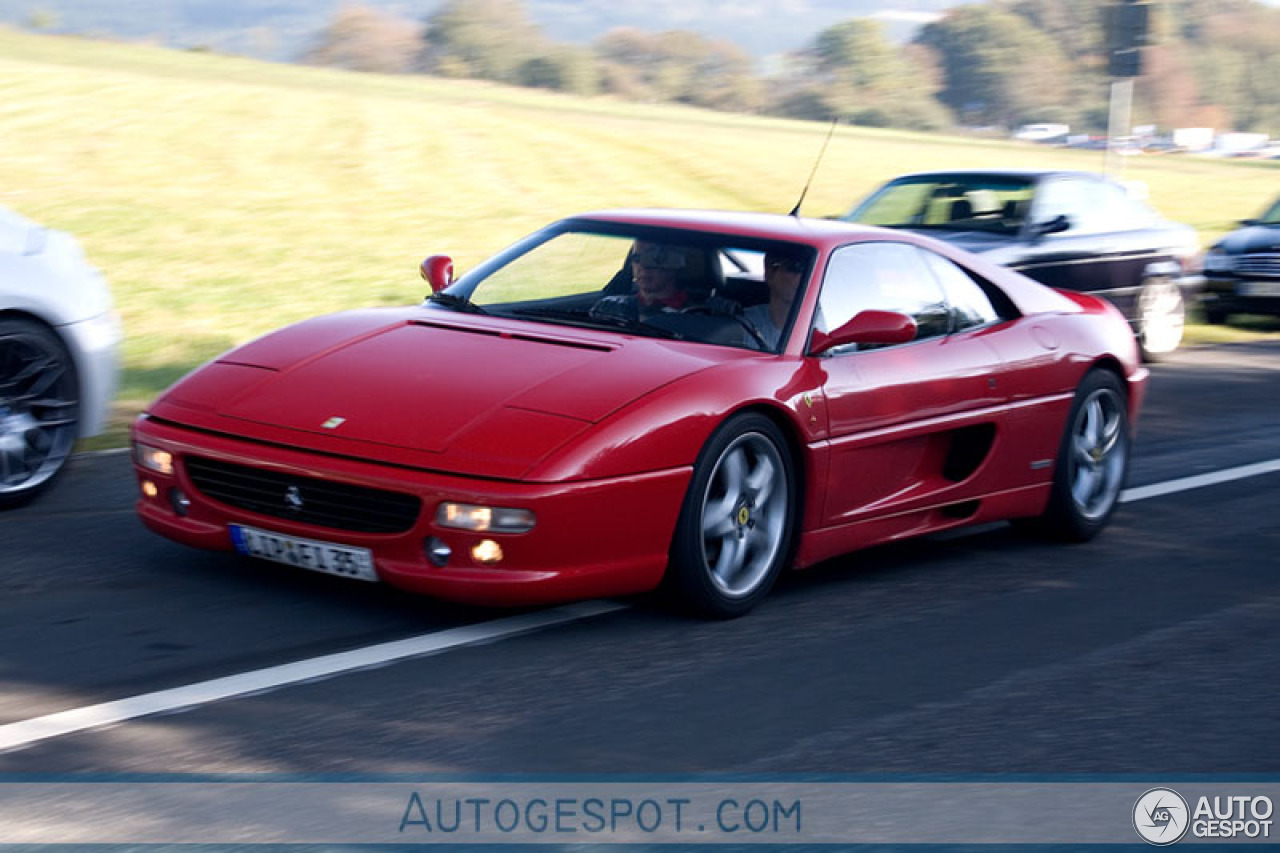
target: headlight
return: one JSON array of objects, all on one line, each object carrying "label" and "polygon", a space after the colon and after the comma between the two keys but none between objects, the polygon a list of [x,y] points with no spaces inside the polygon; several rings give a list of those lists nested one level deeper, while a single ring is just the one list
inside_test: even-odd
[{"label": "headlight", "polygon": [[437,507],[436,522],[441,526],[478,532],[523,533],[533,529],[536,523],[536,517],[532,511],[522,509],[480,506],[447,502]]},{"label": "headlight", "polygon": [[1234,264],[1232,258],[1220,249],[1212,249],[1205,254],[1203,261],[1203,271],[1207,273],[1216,272],[1228,272],[1232,271]]},{"label": "headlight", "polygon": [[168,476],[173,475],[173,456],[171,452],[139,443],[134,443],[134,459],[138,465],[149,470]]}]

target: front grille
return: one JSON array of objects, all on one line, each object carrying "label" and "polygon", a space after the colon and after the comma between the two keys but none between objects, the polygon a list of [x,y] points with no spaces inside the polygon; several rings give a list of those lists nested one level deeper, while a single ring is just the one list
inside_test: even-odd
[{"label": "front grille", "polygon": [[413,495],[304,477],[198,457],[186,457],[185,466],[191,482],[203,495],[230,506],[287,520],[340,530],[365,533],[400,533],[411,529],[420,514],[421,500]]},{"label": "front grille", "polygon": [[1280,278],[1280,253],[1270,252],[1260,252],[1240,255],[1236,260],[1235,270],[1240,276],[1249,277],[1271,277]]}]

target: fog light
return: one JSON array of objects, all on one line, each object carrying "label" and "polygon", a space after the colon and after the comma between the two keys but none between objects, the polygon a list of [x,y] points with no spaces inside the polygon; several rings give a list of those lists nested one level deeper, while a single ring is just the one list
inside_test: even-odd
[{"label": "fog light", "polygon": [[159,489],[155,483],[149,480],[142,480],[140,487],[142,492],[145,497],[149,499],[153,499],[157,497],[159,493]]},{"label": "fog light", "polygon": [[190,499],[186,496],[184,492],[177,488],[169,489],[168,497],[171,507],[177,515],[184,517],[188,514],[191,504]]},{"label": "fog light", "polygon": [[170,477],[173,473],[173,456],[170,452],[139,443],[134,444],[134,458],[139,466]]},{"label": "fog light", "polygon": [[441,568],[445,567],[451,557],[451,548],[444,542],[435,536],[426,538],[424,545],[424,550],[429,561],[434,565]]},{"label": "fog light", "polygon": [[471,554],[473,559],[477,562],[484,565],[492,565],[501,561],[504,555],[501,546],[496,542],[492,540],[483,540],[472,548]]},{"label": "fog light", "polygon": [[536,522],[534,512],[525,509],[492,507],[446,502],[437,507],[436,522],[441,526],[479,532],[524,533],[532,530]]}]

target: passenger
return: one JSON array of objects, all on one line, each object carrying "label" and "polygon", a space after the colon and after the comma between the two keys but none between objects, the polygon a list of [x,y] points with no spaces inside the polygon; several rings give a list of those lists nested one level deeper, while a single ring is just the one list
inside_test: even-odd
[{"label": "passenger", "polygon": [[783,249],[767,251],[764,261],[764,279],[769,291],[769,299],[767,303],[747,307],[742,315],[769,348],[776,348],[790,312],[807,262],[803,255]]}]

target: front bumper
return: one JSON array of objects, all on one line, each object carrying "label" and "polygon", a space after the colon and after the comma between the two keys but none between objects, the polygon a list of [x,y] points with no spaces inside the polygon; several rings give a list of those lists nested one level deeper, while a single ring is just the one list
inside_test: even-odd
[{"label": "front bumper", "polygon": [[1226,314],[1233,313],[1280,314],[1280,279],[1244,279],[1234,275],[1224,275],[1206,274],[1204,288],[1200,297],[1205,310]]},{"label": "front bumper", "polygon": [[119,367],[119,350],[123,337],[119,317],[113,310],[93,318],[61,326],[58,330],[71,350],[78,374],[80,390],[80,438],[98,435],[105,428],[112,400],[118,387]]},{"label": "front bumper", "polygon": [[[292,536],[371,550],[378,578],[398,587],[446,599],[485,605],[526,605],[641,592],[655,588],[663,577],[676,521],[691,475],[691,468],[681,467],[613,479],[559,483],[520,483],[477,479],[340,458],[195,431],[143,417],[134,425],[134,440],[173,454],[173,474],[164,476],[134,463],[138,479],[154,485],[155,497],[140,496],[137,512],[148,529],[190,546],[212,550],[234,550],[228,524],[240,524]],[[398,533],[361,533],[313,525],[226,505],[203,494],[190,478],[184,461],[191,456],[265,469],[295,477],[301,483],[317,480],[418,495],[423,504],[410,530]],[[438,526],[435,511],[442,501],[530,509],[538,520],[531,532],[514,534],[472,532]],[[487,539],[500,543],[504,558],[498,565],[483,565],[472,557],[472,548]],[[447,544],[453,553],[447,565],[437,566],[426,557],[427,540],[432,537]],[[191,501],[182,515],[175,509],[169,495],[177,488]]]}]

